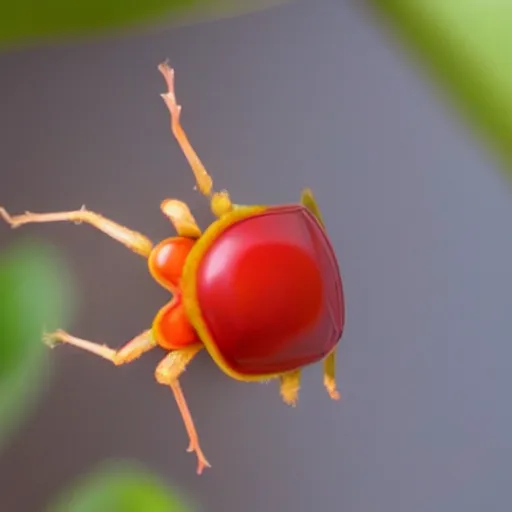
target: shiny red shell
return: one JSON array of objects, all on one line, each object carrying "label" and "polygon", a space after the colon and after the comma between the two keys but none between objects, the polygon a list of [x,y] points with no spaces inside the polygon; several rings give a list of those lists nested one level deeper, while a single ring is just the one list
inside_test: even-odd
[{"label": "shiny red shell", "polygon": [[336,257],[325,231],[315,216],[302,205],[269,207],[262,212],[235,222],[221,232],[202,256],[197,268],[196,300],[213,342],[226,365],[241,375],[262,375],[286,372],[321,360],[336,346],[342,334],[344,323],[344,301],[341,278]]}]

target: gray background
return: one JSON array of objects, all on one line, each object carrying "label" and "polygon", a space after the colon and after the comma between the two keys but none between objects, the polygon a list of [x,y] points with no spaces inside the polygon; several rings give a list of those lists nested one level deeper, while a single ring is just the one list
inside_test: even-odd
[{"label": "gray background", "polygon": [[[153,381],[153,370],[161,355],[157,352],[121,369],[67,347],[54,351],[55,374],[39,406],[0,459],[0,511],[38,512],[56,490],[109,457],[137,460],[182,489],[208,511],[456,512],[511,510],[511,412],[510,265],[512,254],[510,191],[487,152],[368,9],[347,2],[315,0],[234,19],[170,30],[22,51],[0,56],[1,201],[11,212],[63,210],[85,205],[158,240],[173,232],[157,207],[166,196],[187,199],[203,226],[211,219],[206,201],[194,191],[190,170],[170,134],[167,113],[159,94],[165,89],[156,64],[168,57],[177,70],[177,89],[186,129],[219,188],[229,188],[235,201],[278,203],[296,200],[303,186],[311,186],[317,194],[341,262],[347,300],[347,327],[340,347],[339,378],[344,402],[331,402],[322,388],[320,366],[306,370],[298,409],[282,405],[276,385],[239,384],[226,378],[203,353],[182,379],[212,470],[197,478],[194,457],[185,452],[187,439],[170,391]],[[36,233],[59,246],[69,258],[80,288],[80,302],[71,330],[78,335],[117,346],[147,327],[167,296],[148,276],[144,261],[90,228],[62,224],[25,228],[14,233],[0,227],[2,243]]]}]

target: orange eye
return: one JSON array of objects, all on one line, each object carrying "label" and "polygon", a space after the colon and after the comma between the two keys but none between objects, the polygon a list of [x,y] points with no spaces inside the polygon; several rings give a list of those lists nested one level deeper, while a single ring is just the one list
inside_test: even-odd
[{"label": "orange eye", "polygon": [[149,258],[148,263],[150,271],[154,278],[163,286],[171,290],[176,290],[179,286],[185,262],[190,251],[196,241],[183,237],[172,237],[164,240],[154,247]]}]

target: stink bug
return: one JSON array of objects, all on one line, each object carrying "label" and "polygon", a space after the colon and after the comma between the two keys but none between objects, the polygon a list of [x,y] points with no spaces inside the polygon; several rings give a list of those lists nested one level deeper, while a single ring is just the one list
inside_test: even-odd
[{"label": "stink bug", "polygon": [[158,68],[165,79],[168,91],[162,95],[170,114],[172,132],[191,167],[200,192],[208,198],[216,220],[202,232],[187,205],[175,198],[161,202],[161,210],[169,219],[178,234],[155,245],[146,237],[85,208],[74,211],[47,213],[27,213],[13,217],[0,207],[0,216],[14,228],[24,224],[63,221],[90,224],[145,258],[152,277],[172,294],[172,298],[157,314],[151,327],[117,350],[79,338],[61,330],[45,334],[44,341],[50,346],[66,343],[102,357],[119,366],[132,361],[157,345],[169,352],[155,370],[156,381],[172,389],[189,437],[189,452],[196,452],[198,475],[209,464],[201,449],[195,427],[179,383],[179,377],[197,353],[204,348],[224,373],[239,381],[258,381],[279,380],[281,396],[287,404],[295,405],[298,397],[301,368],[323,360],[325,386],[332,399],[339,399],[335,381],[335,358],[336,348],[343,331],[345,312],[342,282],[336,257],[331,245],[318,207],[310,190],[303,191],[300,203],[276,206],[244,206],[233,204],[227,191],[213,192],[213,182],[191,145],[180,123],[181,106],[177,104],[174,89],[174,72],[165,62]]}]

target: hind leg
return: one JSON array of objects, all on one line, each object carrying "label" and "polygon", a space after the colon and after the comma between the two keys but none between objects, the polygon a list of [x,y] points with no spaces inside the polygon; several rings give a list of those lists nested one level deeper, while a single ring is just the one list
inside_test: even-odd
[{"label": "hind leg", "polygon": [[324,359],[324,385],[330,396],[333,400],[340,400],[340,394],[337,388],[335,377],[336,350],[336,349],[335,349]]},{"label": "hind leg", "polygon": [[299,390],[300,388],[301,370],[295,370],[285,374],[280,377],[280,393],[285,403],[292,406],[296,406],[298,399]]}]

